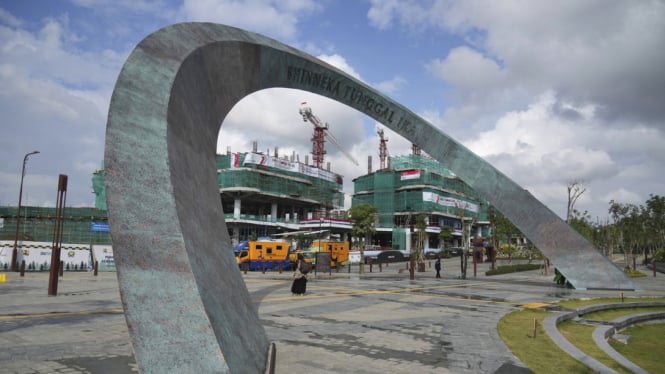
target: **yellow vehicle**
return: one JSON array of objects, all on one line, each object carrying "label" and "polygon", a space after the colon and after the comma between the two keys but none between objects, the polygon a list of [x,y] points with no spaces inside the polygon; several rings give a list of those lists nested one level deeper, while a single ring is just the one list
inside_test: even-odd
[{"label": "yellow vehicle", "polygon": [[247,264],[249,270],[266,268],[267,269],[276,268],[281,265],[284,268],[288,268],[290,264],[289,260],[290,246],[288,242],[282,241],[262,240],[260,241],[250,241],[245,244],[234,249],[237,262],[242,269]]},{"label": "yellow vehicle", "polygon": [[296,251],[290,253],[289,258],[292,268],[295,268],[298,259],[298,255],[302,256],[304,261],[310,263],[315,263],[316,256],[316,252],[306,251]]},{"label": "yellow vehicle", "polygon": [[349,257],[349,242],[343,241],[330,241],[316,240],[312,242],[312,252],[331,252],[331,267],[337,267],[338,264],[344,264],[348,263]]}]

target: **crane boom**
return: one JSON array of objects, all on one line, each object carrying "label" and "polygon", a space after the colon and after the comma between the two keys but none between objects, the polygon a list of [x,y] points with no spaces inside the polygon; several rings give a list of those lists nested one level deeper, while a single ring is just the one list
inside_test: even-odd
[{"label": "crane boom", "polygon": [[329,130],[329,126],[328,123],[323,123],[318,117],[314,115],[310,107],[306,106],[307,102],[302,102],[299,112],[304,122],[310,122],[314,127],[314,135],[312,138],[313,144],[313,148],[312,152],[315,165],[320,168],[323,163],[323,155],[326,153],[324,149],[324,137],[337,147],[344,155],[356,165],[359,165],[358,161],[343,148]]},{"label": "crane boom", "polygon": [[342,147],[334,136],[328,131],[326,131],[325,134],[326,138],[332,143],[350,160],[357,166],[359,165],[359,162],[348,152]]}]

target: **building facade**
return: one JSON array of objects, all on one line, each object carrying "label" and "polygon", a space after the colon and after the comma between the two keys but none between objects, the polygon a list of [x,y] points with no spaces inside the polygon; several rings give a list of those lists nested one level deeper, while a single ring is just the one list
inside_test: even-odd
[{"label": "building facade", "polygon": [[379,247],[410,251],[414,244],[414,226],[419,215],[423,214],[427,225],[426,232],[427,237],[424,244],[424,250],[435,250],[441,248],[440,232],[442,227],[447,226],[452,229],[452,247],[463,247],[462,232],[465,220],[470,231],[470,237],[488,237],[490,233],[488,215],[488,203],[460,179],[435,160],[425,155],[411,154],[404,156],[390,157],[388,167],[375,171],[354,179],[354,192],[351,205],[366,203],[377,207],[376,233],[372,239],[372,244]]}]

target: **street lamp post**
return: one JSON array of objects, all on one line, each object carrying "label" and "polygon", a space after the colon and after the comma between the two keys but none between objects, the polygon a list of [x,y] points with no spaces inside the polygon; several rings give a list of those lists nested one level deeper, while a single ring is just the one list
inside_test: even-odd
[{"label": "street lamp post", "polygon": [[23,160],[21,180],[20,185],[18,205],[17,216],[15,239],[12,254],[11,271],[18,271],[17,262],[17,245],[19,232],[21,213],[21,206],[22,196],[23,182],[25,174],[25,170],[27,162],[29,156],[34,154],[41,153],[38,151],[34,151],[25,155]]}]

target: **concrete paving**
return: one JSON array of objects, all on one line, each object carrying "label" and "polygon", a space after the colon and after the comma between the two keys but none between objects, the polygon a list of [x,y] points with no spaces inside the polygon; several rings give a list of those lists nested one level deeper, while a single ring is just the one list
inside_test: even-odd
[{"label": "concrete paving", "polygon": [[[553,274],[543,275],[539,270],[488,277],[484,276],[489,264],[479,264],[476,278],[471,263],[466,280],[459,279],[459,258],[443,260],[443,279],[436,279],[432,263],[411,282],[404,263],[384,265],[381,272],[374,265],[371,273],[358,274],[357,266],[339,273],[310,275],[306,296],[292,296],[290,292],[290,272],[251,272],[242,276],[258,309],[260,319],[271,341],[275,342],[277,351],[276,372],[341,373],[524,373],[530,372],[504,345],[496,331],[497,322],[502,316],[527,304],[553,302],[567,298],[619,296],[619,291],[582,291],[560,288],[552,280]],[[137,372],[114,273],[65,273],[59,282],[59,296],[47,296],[48,273],[27,273],[23,278],[17,273],[6,273],[7,281],[0,284],[0,373],[126,373]],[[625,296],[665,296],[665,275],[659,273],[655,278],[645,269],[641,269],[650,276],[634,280],[642,290],[635,292],[624,292]]]}]

